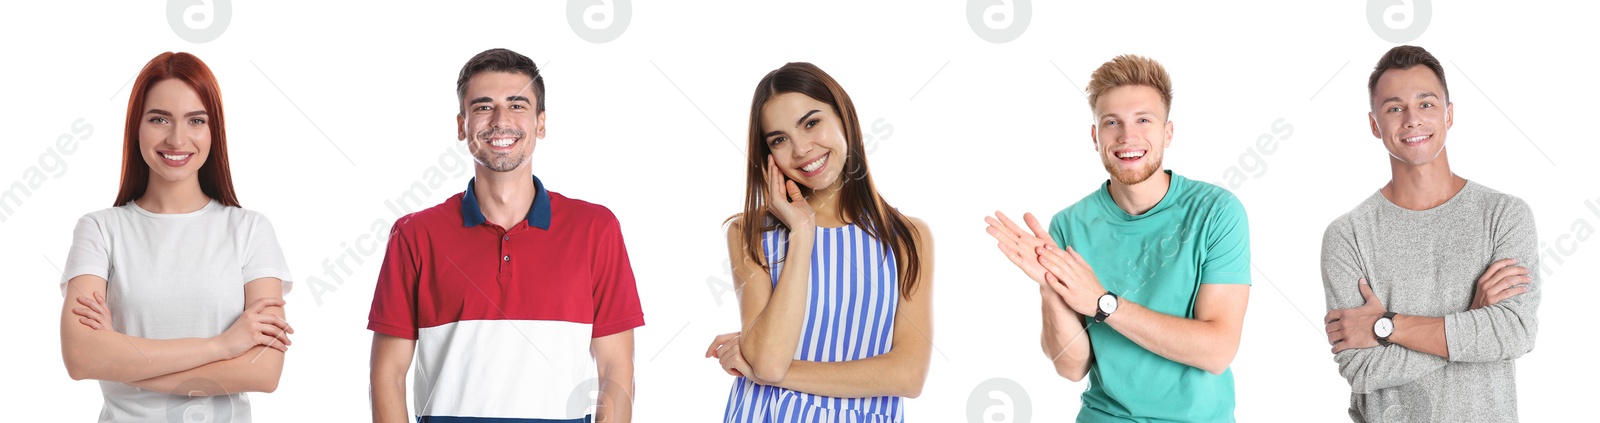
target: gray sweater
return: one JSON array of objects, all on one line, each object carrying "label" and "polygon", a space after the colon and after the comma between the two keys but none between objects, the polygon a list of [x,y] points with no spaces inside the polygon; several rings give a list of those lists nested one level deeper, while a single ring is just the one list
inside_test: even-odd
[{"label": "gray sweater", "polygon": [[[1357,307],[1365,304],[1356,282],[1364,276],[1387,310],[1406,315],[1444,317],[1449,359],[1393,345],[1342,351],[1334,357],[1352,390],[1349,416],[1356,422],[1505,422],[1518,420],[1514,360],[1533,349],[1537,326],[1537,310],[1542,290],[1533,215],[1524,201],[1469,181],[1461,191],[1442,205],[1423,211],[1405,210],[1376,193],[1328,226],[1323,240],[1322,273],[1328,310]],[[1529,291],[1487,307],[1469,310],[1478,279],[1493,261],[1513,257],[1530,270],[1534,279]]]}]

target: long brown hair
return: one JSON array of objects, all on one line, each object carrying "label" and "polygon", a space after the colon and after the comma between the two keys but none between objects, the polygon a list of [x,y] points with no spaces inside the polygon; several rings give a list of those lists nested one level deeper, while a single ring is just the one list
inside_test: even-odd
[{"label": "long brown hair", "polygon": [[[770,99],[784,93],[799,93],[832,106],[835,113],[841,118],[848,151],[841,180],[841,211],[848,220],[861,226],[872,236],[888,246],[897,260],[900,296],[908,298],[915,290],[921,263],[913,228],[908,219],[888,204],[878,193],[869,172],[859,121],[851,99],[837,81],[816,66],[803,62],[791,62],[769,73],[758,83],[751,106],[748,142],[747,186],[742,221],[743,236],[748,253],[770,272],[771,263],[767,263],[760,247],[761,233],[780,228],[783,223],[771,217],[766,207],[765,178],[764,166],[771,151],[765,139],[761,116],[764,107]],[[809,194],[809,188],[800,187]]]},{"label": "long brown hair", "polygon": [[207,159],[197,173],[202,193],[226,206],[240,207],[233,187],[227,152],[224,125],[225,121],[219,86],[210,69],[198,58],[188,53],[164,52],[150,60],[135,78],[129,101],[124,132],[124,149],[119,189],[114,206],[121,206],[142,196],[145,192],[149,181],[151,168],[144,160],[140,149],[139,134],[149,89],[157,83],[170,79],[180,80],[196,92],[206,110],[211,141]]}]

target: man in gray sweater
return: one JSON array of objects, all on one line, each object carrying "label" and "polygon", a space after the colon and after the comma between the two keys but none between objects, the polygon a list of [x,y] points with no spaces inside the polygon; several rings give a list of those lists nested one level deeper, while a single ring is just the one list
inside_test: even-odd
[{"label": "man in gray sweater", "polygon": [[1441,63],[1421,47],[1399,46],[1384,55],[1369,78],[1371,130],[1389,152],[1392,180],[1326,229],[1322,249],[1322,273],[1327,302],[1326,331],[1340,371],[1352,387],[1349,415],[1356,422],[1442,422],[1517,421],[1514,360],[1534,347],[1541,285],[1537,271],[1536,231],[1532,212],[1524,201],[1452,174],[1446,151],[1446,133],[1454,121]]}]

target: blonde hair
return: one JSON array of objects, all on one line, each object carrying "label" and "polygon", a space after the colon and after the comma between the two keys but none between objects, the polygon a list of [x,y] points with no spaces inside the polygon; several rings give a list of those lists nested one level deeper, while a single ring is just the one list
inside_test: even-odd
[{"label": "blonde hair", "polygon": [[1092,73],[1087,89],[1089,105],[1093,110],[1100,95],[1114,88],[1125,86],[1148,86],[1154,88],[1160,95],[1168,113],[1170,113],[1172,92],[1170,77],[1161,64],[1152,59],[1136,55],[1126,54],[1118,56],[1103,64]]}]

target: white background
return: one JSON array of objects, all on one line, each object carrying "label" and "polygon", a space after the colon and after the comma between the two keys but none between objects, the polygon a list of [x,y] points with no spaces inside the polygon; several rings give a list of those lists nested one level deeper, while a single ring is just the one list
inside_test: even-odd
[{"label": "white background", "polygon": [[[508,46],[545,66],[550,133],[534,152],[534,171],[555,191],[608,206],[622,221],[649,324],[637,330],[638,421],[716,421],[732,381],[702,354],[712,335],[737,329],[737,306],[729,281],[721,222],[741,205],[747,109],[755,81],[786,61],[811,61],[831,73],[852,94],[870,137],[875,180],[891,205],[928,221],[937,237],[934,353],[924,393],[906,404],[911,421],[964,421],[976,385],[994,377],[1017,381],[1025,392],[1004,393],[1033,421],[1071,420],[1086,384],[1057,378],[1038,347],[1037,288],[998,254],[981,218],[995,210],[1053,215],[1107,178],[1090,148],[1088,108],[1081,91],[1093,69],[1116,54],[1137,53],[1160,60],[1173,75],[1175,137],[1165,164],[1182,175],[1227,186],[1244,201],[1252,224],[1254,287],[1234,372],[1240,421],[1344,421],[1349,387],[1338,375],[1319,322],[1325,309],[1317,262],[1325,224],[1356,205],[1389,179],[1386,153],[1368,131],[1366,79],[1372,65],[1391,46],[1367,23],[1365,2],[1034,2],[1025,33],[1007,44],[986,42],[967,24],[966,2],[637,2],[622,36],[606,44],[585,41],[568,25],[565,2],[480,2],[411,6],[239,1],[221,37],[201,45],[181,39],[166,18],[164,2],[18,2],[0,17],[6,40],[2,109],[9,153],[0,154],[0,191],[35,182],[38,188],[0,206],[0,274],[12,292],[0,298],[6,330],[1,394],[7,414],[20,420],[92,421],[102,402],[96,383],[68,379],[58,352],[59,279],[75,218],[110,205],[115,195],[129,81],[150,58],[163,51],[192,51],[209,64],[222,84],[236,188],[242,203],[272,218],[296,280],[287,311],[298,331],[277,393],[250,395],[258,422],[366,420],[369,340],[366,319],[381,251],[359,251],[396,216],[386,204],[421,182],[430,206],[463,189],[470,174],[454,129],[456,73],[469,56],[487,48]],[[1600,244],[1589,239],[1600,222],[1600,185],[1585,167],[1598,150],[1588,136],[1597,91],[1590,73],[1596,7],[1588,3],[1481,3],[1471,6],[1436,3],[1418,43],[1443,59],[1456,112],[1448,151],[1456,173],[1526,200],[1536,212],[1546,277],[1537,349],[1518,360],[1519,413],[1530,422],[1576,416],[1593,393],[1591,308]],[[1293,132],[1266,151],[1254,145],[1278,121]],[[83,137],[76,151],[49,157],[62,135]],[[446,175],[438,187],[423,177],[430,170]],[[1230,167],[1245,177],[1224,182]]]}]

